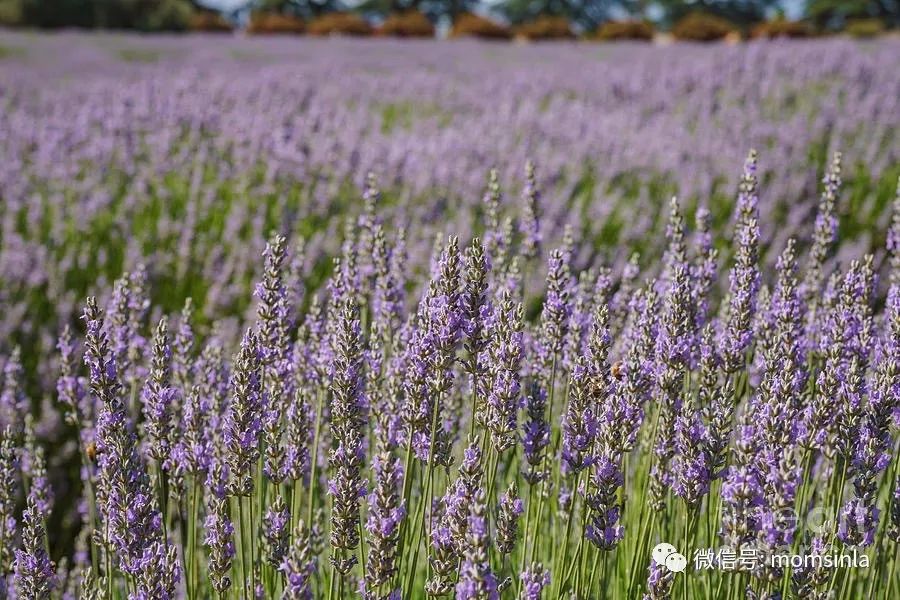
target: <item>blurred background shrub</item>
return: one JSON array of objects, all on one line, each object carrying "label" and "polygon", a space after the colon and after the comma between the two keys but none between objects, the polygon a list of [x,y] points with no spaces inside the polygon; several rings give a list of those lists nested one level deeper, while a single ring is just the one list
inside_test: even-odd
[{"label": "blurred background shrub", "polygon": [[233,31],[233,25],[222,15],[213,11],[198,11],[191,16],[189,23],[189,28],[191,31],[212,33],[225,33]]},{"label": "blurred background shrub", "polygon": [[814,33],[812,27],[807,23],[799,21],[792,21],[782,18],[778,18],[773,20],[764,22],[757,25],[751,29],[750,36],[752,39],[765,38],[771,39],[778,38],[801,38],[810,37]]},{"label": "blurred background shrub", "polygon": [[884,33],[886,29],[884,22],[877,18],[867,18],[863,19],[853,19],[848,21],[846,28],[846,32],[853,37],[862,38],[870,38]]},{"label": "blurred background shrub", "polygon": [[450,36],[455,38],[462,37],[475,37],[487,39],[508,39],[512,37],[512,33],[509,27],[501,24],[489,19],[473,13],[463,13],[457,17],[450,31]]},{"label": "blurred background shrub", "polygon": [[720,17],[711,14],[699,12],[693,12],[679,20],[672,28],[672,33],[676,39],[688,41],[707,42],[721,40],[734,31],[735,27],[728,21]]},{"label": "blurred background shrub", "polygon": [[346,12],[333,12],[324,14],[312,20],[309,24],[307,30],[309,34],[320,36],[336,35],[359,36],[366,36],[371,34],[373,30],[371,26],[364,18],[357,14]]},{"label": "blurred background shrub", "polygon": [[248,33],[256,35],[285,34],[301,34],[305,32],[305,23],[301,18],[291,15],[269,12],[258,12],[251,15],[249,24],[247,28]]},{"label": "blurred background shrub", "polygon": [[435,33],[434,25],[429,20],[423,13],[416,10],[411,10],[402,12],[389,14],[378,30],[379,35],[397,37],[433,37]]},{"label": "blurred background shrub", "polygon": [[530,22],[519,25],[514,30],[516,36],[522,38],[530,40],[547,40],[574,39],[574,35],[570,21],[566,17],[545,15],[538,18]]},{"label": "blurred background shrub", "polygon": [[844,33],[863,39],[900,28],[900,0],[590,0],[582,3],[569,0],[0,0],[0,26],[34,28],[83,28],[148,31],[226,31],[245,28],[250,34],[307,32],[319,35],[370,35],[379,22],[377,34],[388,37],[470,36],[493,39],[563,40],[577,37],[605,40],[652,40],[659,31],[665,39],[700,41],[789,38],[802,38],[814,35]]},{"label": "blurred background shrub", "polygon": [[654,27],[650,22],[638,20],[627,20],[625,21],[608,21],[600,25],[597,29],[593,37],[603,41],[634,40],[651,41],[654,36]]}]

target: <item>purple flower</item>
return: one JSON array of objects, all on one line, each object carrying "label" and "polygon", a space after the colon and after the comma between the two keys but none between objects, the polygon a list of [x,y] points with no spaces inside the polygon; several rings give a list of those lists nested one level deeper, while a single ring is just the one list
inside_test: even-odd
[{"label": "purple flower", "polygon": [[756,299],[759,288],[758,253],[759,241],[758,204],[757,153],[751,150],[744,167],[744,171],[739,188],[737,204],[737,222],[735,232],[736,254],[733,266],[729,276],[729,291],[726,326],[720,343],[724,367],[728,373],[734,373],[743,367],[744,353],[753,338],[751,326],[756,307]]},{"label": "purple flower", "polygon": [[524,454],[529,468],[524,474],[526,480],[533,486],[544,478],[544,471],[542,467],[544,456],[544,450],[550,442],[550,426],[545,415],[546,409],[546,399],[545,392],[539,385],[534,384],[526,400],[526,409],[527,419],[523,427],[522,441]]},{"label": "purple flower", "polygon": [[823,276],[822,270],[824,262],[837,236],[838,220],[835,214],[835,206],[842,182],[841,177],[841,166],[842,156],[840,152],[835,152],[832,160],[822,180],[823,190],[819,203],[814,226],[812,245],[809,251],[809,258],[803,288],[804,297],[810,304],[815,304],[820,290]]},{"label": "purple flower", "polygon": [[564,468],[570,472],[577,473],[591,465],[594,460],[592,450],[597,432],[597,422],[593,406],[594,402],[590,390],[586,358],[581,356],[573,369],[569,384],[569,399],[562,426],[562,458],[564,462]]},{"label": "purple flower", "polygon": [[518,496],[518,488],[514,479],[500,498],[497,520],[497,537],[496,544],[498,551],[502,554],[510,554],[515,547],[518,535],[518,521],[524,510],[524,503]]},{"label": "purple flower", "polygon": [[115,362],[110,354],[106,335],[103,330],[103,318],[94,298],[89,296],[84,314],[87,328],[85,362],[89,366],[92,393],[101,405],[97,426],[97,447],[99,471],[97,496],[99,511],[106,524],[107,540],[114,547],[121,571],[138,577],[145,569],[147,552],[160,536],[161,516],[153,498],[148,473],[137,451],[136,435],[128,419],[122,399]]},{"label": "purple flower", "polygon": [[[222,596],[230,589],[232,583],[229,575],[231,571],[232,560],[235,554],[234,537],[234,527],[229,515],[228,501],[224,494],[224,489],[222,494],[211,494],[208,501],[208,510],[204,525],[206,530],[205,543],[208,549],[208,567],[210,580],[215,591]],[[225,479],[220,468],[213,468],[210,474],[220,480]],[[223,480],[220,485],[224,488]]]},{"label": "purple flower", "polygon": [[171,352],[168,340],[168,321],[164,316],[158,324],[152,344],[150,373],[141,395],[145,419],[145,427],[149,440],[149,455],[166,470],[171,466],[169,461],[172,447],[171,438],[173,408],[177,395],[177,389],[170,386],[170,364]]},{"label": "purple flower", "polygon": [[260,387],[260,358],[258,338],[252,330],[248,330],[242,340],[231,382],[233,397],[224,425],[224,442],[231,480],[230,485],[230,494],[238,496],[249,496],[253,489],[252,471],[259,456],[259,443],[262,424],[262,391]]},{"label": "purple flower", "polygon": [[522,305],[514,305],[508,291],[504,291],[497,308],[497,318],[491,329],[491,337],[488,350],[489,367],[487,375],[488,379],[485,424],[490,433],[493,446],[500,453],[516,445],[517,413],[519,408],[521,387],[520,376],[521,362],[524,354],[522,329],[524,316]]},{"label": "purple flower", "polygon": [[540,254],[542,239],[540,224],[540,193],[537,186],[535,168],[533,162],[527,161],[525,169],[526,183],[522,193],[523,203],[520,231],[522,235],[522,248],[523,256],[527,259],[535,258]]},{"label": "purple flower", "polygon": [[331,543],[334,549],[332,562],[341,574],[346,576],[356,561],[356,557],[347,553],[359,544],[359,501],[366,491],[361,474],[364,456],[362,445],[364,420],[363,408],[365,404],[362,371],[362,357],[359,322],[355,317],[355,306],[349,303],[345,307],[339,321],[335,339],[336,353],[331,391],[331,434],[335,444],[330,459],[333,475],[329,482],[329,493],[332,497],[331,534]]},{"label": "purple flower", "polygon": [[543,590],[550,585],[551,580],[549,570],[544,569],[540,563],[534,563],[532,566],[521,574],[521,591],[517,600],[541,600]]},{"label": "purple flower", "polygon": [[311,532],[301,518],[296,526],[290,550],[280,566],[280,570],[284,575],[285,579],[284,600],[310,600],[312,596],[312,578],[314,574],[316,565],[314,554],[311,545]]},{"label": "purple flower", "polygon": [[499,600],[498,582],[491,568],[488,554],[490,543],[487,520],[485,515],[484,492],[480,490],[475,495],[471,503],[468,519],[465,549],[463,553],[463,561],[460,573],[460,579],[456,586],[456,600]]},{"label": "purple flower", "polygon": [[651,560],[648,570],[648,577],[646,586],[647,592],[643,597],[643,600],[670,600],[675,573],[663,565]]},{"label": "purple flower", "polygon": [[3,377],[0,393],[0,430],[10,427],[15,436],[21,436],[24,428],[24,416],[30,412],[29,401],[23,390],[24,380],[24,374],[21,362],[21,354],[19,348],[15,347],[13,351],[4,364],[2,373]]},{"label": "purple flower", "polygon": [[33,493],[28,499],[27,507],[23,515],[22,549],[15,552],[14,583],[17,597],[39,600],[48,600],[54,585],[55,571],[46,550],[47,544],[44,523],[48,515],[39,509]]},{"label": "purple flower", "polygon": [[369,511],[366,526],[369,542],[369,551],[366,565],[365,582],[369,589],[376,590],[389,583],[399,568],[398,548],[400,525],[405,516],[405,507],[401,498],[402,470],[399,459],[394,458],[384,439],[372,464],[375,475],[375,487],[368,497]]},{"label": "purple flower", "polygon": [[604,452],[593,466],[591,484],[588,489],[593,490],[585,496],[585,501],[590,510],[588,522],[585,529],[585,536],[589,541],[602,550],[612,550],[622,538],[624,534],[624,527],[619,523],[620,511],[616,498],[618,488],[622,486],[624,478],[618,463],[618,459]]}]

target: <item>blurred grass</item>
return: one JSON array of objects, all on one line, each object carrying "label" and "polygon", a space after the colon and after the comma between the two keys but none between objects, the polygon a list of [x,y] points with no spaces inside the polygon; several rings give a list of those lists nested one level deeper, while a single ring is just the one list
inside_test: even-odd
[{"label": "blurred grass", "polygon": [[158,62],[164,55],[162,51],[153,49],[139,48],[120,48],[115,51],[115,56],[121,60],[131,63],[141,63],[150,64]]},{"label": "blurred grass", "polygon": [[20,59],[26,55],[25,49],[17,46],[12,46],[0,44],[0,60],[11,59]]},{"label": "blurred grass", "polygon": [[448,127],[451,123],[453,118],[452,113],[436,104],[426,104],[410,101],[401,101],[381,105],[375,109],[380,112],[381,122],[381,133],[389,134],[398,129],[407,130],[412,130],[416,122],[420,120],[436,119],[440,128]]}]

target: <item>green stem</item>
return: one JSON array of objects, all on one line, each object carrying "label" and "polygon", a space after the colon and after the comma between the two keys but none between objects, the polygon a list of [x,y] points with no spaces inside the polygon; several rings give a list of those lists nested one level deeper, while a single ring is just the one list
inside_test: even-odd
[{"label": "green stem", "polygon": [[317,485],[318,484],[317,475],[318,451],[320,443],[320,436],[324,399],[324,395],[320,389],[317,393],[317,411],[313,444],[311,455],[311,463],[309,485],[309,492],[307,514],[307,526],[313,528],[313,518]]},{"label": "green stem", "polygon": [[[519,572],[522,573],[529,565],[526,564],[528,551],[528,544],[531,537],[531,520],[534,491],[534,485],[529,485],[529,490],[526,509],[524,533]],[[516,595],[518,596],[521,590],[521,577],[516,578]]]},{"label": "green stem", "polygon": [[185,579],[189,599],[192,600],[196,597],[195,578],[195,557],[196,553],[195,549],[196,539],[196,522],[198,511],[197,500],[198,490],[197,476],[195,472],[192,477],[191,494],[191,510],[188,522],[189,555],[188,560],[188,567]]}]

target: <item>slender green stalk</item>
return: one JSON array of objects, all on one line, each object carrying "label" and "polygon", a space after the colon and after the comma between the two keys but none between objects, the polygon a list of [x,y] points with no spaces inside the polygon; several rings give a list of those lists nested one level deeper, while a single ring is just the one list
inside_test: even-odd
[{"label": "slender green stalk", "polygon": [[318,481],[317,477],[318,453],[320,442],[321,423],[323,414],[324,395],[320,389],[317,393],[317,410],[311,458],[307,515],[307,523],[312,525],[313,519]]}]

